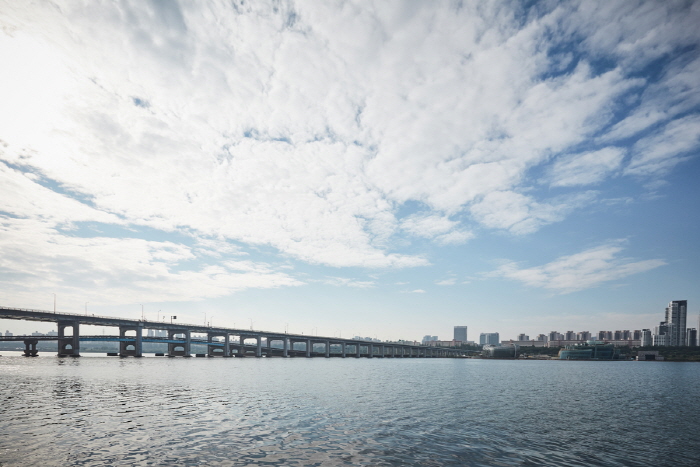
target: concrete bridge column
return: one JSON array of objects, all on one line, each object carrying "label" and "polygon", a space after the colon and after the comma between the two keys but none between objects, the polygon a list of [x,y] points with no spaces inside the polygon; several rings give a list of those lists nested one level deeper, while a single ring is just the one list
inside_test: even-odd
[{"label": "concrete bridge column", "polygon": [[[132,356],[135,357],[142,357],[142,344],[143,324],[141,323],[137,326],[119,326],[120,334],[120,340],[119,345],[120,349],[119,354],[122,357]],[[129,331],[135,331],[134,341],[123,339],[129,339],[129,336],[125,334]],[[129,345],[133,345],[133,350],[128,348]]]},{"label": "concrete bridge column", "polygon": [[34,338],[32,339],[25,339],[24,342],[25,346],[24,355],[26,357],[36,357],[38,354],[37,346],[38,342],[38,339]]},{"label": "concrete bridge column", "polygon": [[341,343],[341,352],[342,358],[346,358],[346,343]]},{"label": "concrete bridge column", "polygon": [[325,357],[328,358],[330,357],[330,341],[326,340],[325,343]]},{"label": "concrete bridge column", "polygon": [[360,358],[361,356],[361,348],[359,343],[355,343],[355,348],[356,358]]},{"label": "concrete bridge column", "polygon": [[374,348],[373,344],[368,344],[368,358],[373,358]]},{"label": "concrete bridge column", "polygon": [[309,339],[307,339],[306,344],[306,357],[310,357],[312,356],[312,352],[313,346],[312,341]]},{"label": "concrete bridge column", "polygon": [[283,341],[283,357],[285,357],[285,358],[289,356],[289,339],[285,337]]},{"label": "concrete bridge column", "polygon": [[224,341],[224,357],[228,358],[231,357],[230,334],[226,333],[224,335],[225,340]]},{"label": "concrete bridge column", "polygon": [[[178,356],[191,357],[190,353],[191,349],[191,336],[189,330],[168,330],[168,340],[174,340],[176,335],[184,334],[184,341],[181,343],[168,343],[168,356],[173,357]],[[176,350],[177,347],[182,347],[182,350]]]},{"label": "concrete bridge column", "polygon": [[[58,356],[65,356],[80,357],[79,325],[79,322],[63,322],[59,321],[57,324],[58,332]],[[72,328],[72,336],[65,336],[65,328],[69,327]]]},{"label": "concrete bridge column", "polygon": [[256,357],[260,358],[261,356],[262,358],[262,336],[260,335],[259,334],[256,338]]}]

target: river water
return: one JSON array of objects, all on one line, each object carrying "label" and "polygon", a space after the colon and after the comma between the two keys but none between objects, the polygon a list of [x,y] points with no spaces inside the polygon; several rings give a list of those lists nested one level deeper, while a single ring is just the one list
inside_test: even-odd
[{"label": "river water", "polygon": [[0,359],[0,467],[35,465],[48,466],[462,466],[700,466],[700,364],[661,362],[507,361],[456,359],[151,358],[84,357],[79,359],[49,357],[27,358],[5,351]]}]

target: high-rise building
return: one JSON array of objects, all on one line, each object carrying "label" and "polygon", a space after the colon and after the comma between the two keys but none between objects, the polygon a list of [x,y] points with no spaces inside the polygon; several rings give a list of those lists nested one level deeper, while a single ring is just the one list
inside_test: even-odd
[{"label": "high-rise building", "polygon": [[526,341],[530,340],[528,335],[522,333],[518,335],[517,340],[520,341]]},{"label": "high-rise building", "polygon": [[641,330],[637,330],[633,331],[633,340],[641,340],[642,332]]},{"label": "high-rise building", "polygon": [[454,326],[454,340],[456,341],[467,342],[467,326]]},{"label": "high-rise building", "polygon": [[495,332],[497,333],[481,333],[480,336],[480,345],[498,345],[500,344],[500,340],[499,333]]},{"label": "high-rise building", "polygon": [[583,341],[587,341],[591,340],[591,333],[588,331],[583,331],[577,334],[577,340]]},{"label": "high-rise building", "polygon": [[423,337],[422,343],[425,345],[430,342],[434,341],[438,341],[438,336],[433,336],[427,335]]},{"label": "high-rise building", "polygon": [[698,345],[697,341],[698,333],[696,329],[694,328],[687,328],[686,335],[686,345],[691,347],[695,347]]},{"label": "high-rise building", "polygon": [[567,331],[565,334],[565,340],[570,341],[576,340],[576,333],[573,331]]},{"label": "high-rise building", "polygon": [[668,326],[666,322],[660,322],[660,324],[654,328],[654,332],[652,336],[652,345],[657,346],[665,346],[669,345],[670,340],[668,332]]},{"label": "high-rise building", "polygon": [[671,301],[666,309],[666,322],[668,325],[668,333],[670,336],[668,345],[675,346],[685,346],[686,338],[687,300]]},{"label": "high-rise building", "polygon": [[548,336],[544,334],[539,334],[537,337],[537,341],[549,342],[548,341]]},{"label": "high-rise building", "polygon": [[642,347],[647,346],[651,346],[653,342],[652,338],[652,334],[650,329],[644,329],[640,331],[640,344]]}]

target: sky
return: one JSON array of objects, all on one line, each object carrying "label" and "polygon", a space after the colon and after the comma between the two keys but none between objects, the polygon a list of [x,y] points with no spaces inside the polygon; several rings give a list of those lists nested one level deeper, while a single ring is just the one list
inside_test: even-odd
[{"label": "sky", "polygon": [[[670,300],[689,300],[689,325],[695,325],[700,307],[700,159],[700,1],[445,2],[372,1],[228,2],[114,1],[0,2],[0,306],[60,311],[180,322],[330,336],[420,340],[425,334],[451,340],[454,326],[466,324],[470,341],[483,332],[499,332],[503,340],[538,333],[651,328],[664,319],[664,309]],[[52,325],[4,320],[0,327],[18,333],[49,329]]]}]

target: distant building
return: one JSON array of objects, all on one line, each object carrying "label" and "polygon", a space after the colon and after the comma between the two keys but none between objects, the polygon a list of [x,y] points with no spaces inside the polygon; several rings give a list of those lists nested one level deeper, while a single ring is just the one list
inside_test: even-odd
[{"label": "distant building", "polygon": [[652,333],[650,329],[644,329],[640,331],[640,345],[644,347],[645,346],[651,346],[653,342],[652,337]]},{"label": "distant building", "polygon": [[480,336],[480,345],[495,345],[495,346],[499,345],[500,340],[499,333],[495,332],[497,333],[481,333]]},{"label": "distant building", "polygon": [[11,337],[13,336],[13,332],[12,334],[9,330],[6,330],[5,335],[7,337]]},{"label": "distant building", "polygon": [[636,359],[639,361],[662,361],[665,359],[661,356],[660,356],[658,351],[639,351]]},{"label": "distant building", "polygon": [[641,335],[642,331],[640,330],[635,330],[633,333],[633,339],[636,340],[641,340]]},{"label": "distant building", "polygon": [[433,336],[427,335],[423,337],[422,341],[423,345],[428,345],[429,342],[438,341],[438,336]]},{"label": "distant building", "polygon": [[467,342],[467,326],[454,326],[454,333],[453,338],[456,342],[457,341]]},{"label": "distant building", "polygon": [[654,346],[682,346],[686,345],[687,333],[686,323],[687,315],[687,300],[677,300],[669,303],[665,310],[665,320],[655,327],[654,333],[652,339]]},{"label": "distant building", "polygon": [[547,342],[548,340],[548,336],[544,334],[539,334],[536,340],[538,341]]},{"label": "distant building", "polygon": [[614,336],[612,331],[599,331],[597,340],[602,341],[609,340],[613,340]]},{"label": "distant building", "polygon": [[686,335],[686,345],[692,347],[696,347],[698,344],[697,340],[698,338],[698,333],[696,329],[694,328],[687,328]]},{"label": "distant building", "polygon": [[670,337],[669,341],[671,346],[682,346],[686,344],[686,330],[687,308],[687,300],[671,301],[666,309],[666,323],[668,323],[668,333]]},{"label": "distant building", "polygon": [[611,360],[619,357],[619,353],[613,344],[592,343],[590,344],[582,344],[568,345],[563,349],[559,351],[559,359],[564,360]]},{"label": "distant building", "polygon": [[575,332],[573,331],[567,331],[564,336],[565,340],[577,340],[577,336]]},{"label": "distant building", "polygon": [[523,333],[521,333],[520,335],[519,333],[517,340],[520,341],[528,341],[530,340],[529,336]]},{"label": "distant building", "polygon": [[[486,344],[482,350],[482,356],[486,358],[517,358],[518,352],[518,345],[494,345]],[[493,334],[498,334],[496,333],[490,333]]]},{"label": "distant building", "polygon": [[583,331],[577,334],[577,340],[582,341],[587,341],[591,340],[592,336],[590,332],[588,331]]}]

